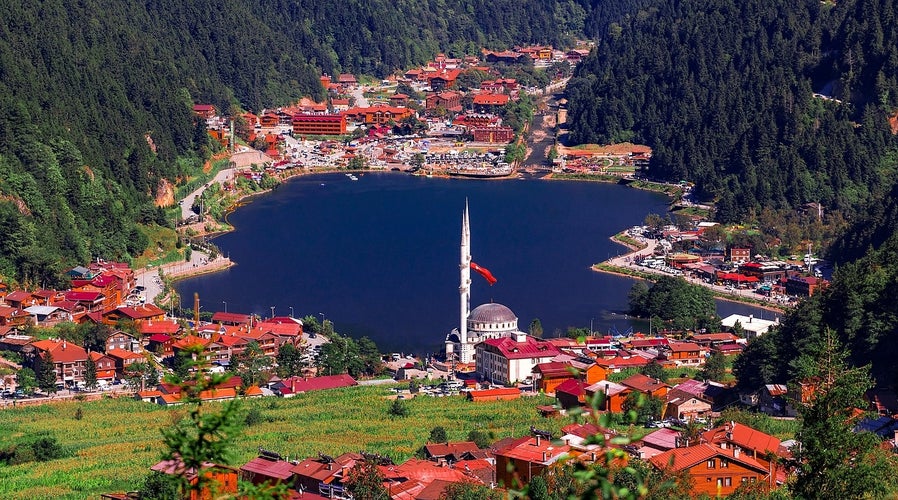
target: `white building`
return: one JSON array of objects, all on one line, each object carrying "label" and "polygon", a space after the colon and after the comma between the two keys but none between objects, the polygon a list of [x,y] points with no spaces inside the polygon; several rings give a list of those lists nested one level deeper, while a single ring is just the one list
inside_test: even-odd
[{"label": "white building", "polygon": [[766,333],[773,327],[779,324],[778,318],[774,320],[767,320],[756,318],[752,315],[746,316],[737,314],[733,314],[721,320],[721,324],[725,327],[733,329],[736,323],[740,324],[746,338],[750,340],[755,337],[758,337]]},{"label": "white building", "polygon": [[509,384],[522,381],[532,376],[533,368],[538,364],[550,361],[561,352],[551,343],[538,340],[521,332],[515,332],[513,337],[490,338],[478,343],[475,348],[476,356],[476,372],[482,380],[486,380],[500,384]]}]

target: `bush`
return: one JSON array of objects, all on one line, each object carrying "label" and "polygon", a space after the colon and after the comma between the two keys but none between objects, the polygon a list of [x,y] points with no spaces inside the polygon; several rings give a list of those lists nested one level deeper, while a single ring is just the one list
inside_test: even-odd
[{"label": "bush", "polygon": [[403,401],[399,399],[395,399],[391,405],[389,410],[389,414],[393,417],[407,417],[409,414],[409,410]]},{"label": "bush", "polygon": [[57,441],[55,437],[49,436],[42,436],[32,441],[26,442],[13,445],[4,450],[0,451],[0,463],[5,463],[9,465],[14,465],[32,462],[42,462],[65,457],[66,451]]},{"label": "bush", "polygon": [[261,411],[255,408],[251,408],[246,415],[244,422],[247,427],[252,426],[261,423],[264,419]]}]

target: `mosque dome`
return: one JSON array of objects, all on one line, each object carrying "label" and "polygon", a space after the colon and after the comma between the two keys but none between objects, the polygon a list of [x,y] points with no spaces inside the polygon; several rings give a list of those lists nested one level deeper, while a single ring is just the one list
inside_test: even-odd
[{"label": "mosque dome", "polygon": [[503,333],[516,331],[518,326],[518,319],[512,311],[507,307],[501,304],[495,303],[487,303],[479,306],[472,310],[468,317],[468,327],[469,331],[493,334]]}]

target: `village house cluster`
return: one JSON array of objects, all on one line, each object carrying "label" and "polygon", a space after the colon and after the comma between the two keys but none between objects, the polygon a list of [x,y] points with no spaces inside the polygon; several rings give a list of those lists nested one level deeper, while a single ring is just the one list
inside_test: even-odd
[{"label": "village house cluster", "polygon": [[[362,85],[353,74],[321,75],[321,82],[328,96],[324,103],[305,98],[293,105],[242,114],[239,118],[246,125],[245,140],[264,150],[273,168],[304,168],[346,166],[353,157],[363,157],[368,168],[407,170],[413,167],[450,174],[509,175],[511,168],[496,159],[502,157],[501,150],[516,137],[515,131],[502,120],[502,110],[525,92],[536,94],[540,89],[523,87],[515,78],[503,78],[494,63],[510,65],[532,62],[535,67],[545,68],[554,63],[578,63],[588,52],[587,47],[564,51],[542,46],[528,46],[498,52],[483,50],[480,57],[451,58],[441,53],[426,65],[393,76],[376,84]],[[195,115],[205,120],[209,134],[223,145],[233,147],[233,117],[223,117],[212,104],[195,104]],[[493,158],[452,158],[453,172],[433,156],[442,157],[465,148],[472,148],[484,153],[496,153]],[[474,71],[491,76],[479,83],[479,88],[459,88],[458,79],[466,73]],[[417,154],[425,155],[425,163],[415,165],[411,160]],[[399,91],[400,86],[417,94],[418,98]],[[348,136],[354,137],[351,142],[332,140]]]},{"label": "village house cluster", "polygon": [[[68,271],[72,286],[66,291],[10,289],[0,282],[0,350],[19,354],[26,365],[38,372],[43,360],[51,358],[55,366],[57,385],[60,389],[84,389],[88,357],[95,363],[97,384],[101,389],[130,378],[129,368],[134,362],[166,367],[182,351],[199,350],[200,356],[211,369],[224,371],[234,357],[243,352],[251,342],[257,343],[266,356],[275,357],[282,346],[288,343],[299,347],[310,340],[303,332],[302,320],[291,317],[277,317],[261,318],[251,315],[224,312],[216,312],[210,322],[197,322],[189,326],[186,321],[167,316],[165,311],[153,304],[138,299],[141,287],[137,284],[133,270],[125,263],[98,261],[85,267],[80,266]],[[102,350],[89,351],[82,346],[63,339],[40,339],[24,334],[26,327],[49,328],[62,322],[104,324],[113,329]],[[134,326],[125,330],[115,328],[124,323]],[[12,381],[4,380],[3,385],[8,387]],[[161,399],[142,397],[162,403]]]},{"label": "village house cluster", "polygon": [[798,298],[809,297],[827,284],[822,272],[832,270],[827,263],[808,254],[803,261],[793,260],[789,261],[769,259],[747,247],[737,246],[705,248],[698,244],[704,232],[718,223],[702,221],[696,224],[695,229],[681,230],[671,226],[656,232],[647,227],[635,227],[627,231],[627,235],[641,240],[654,239],[657,243],[654,255],[639,257],[631,261],[631,265],[668,274],[687,277],[703,283],[716,285],[731,290],[753,290],[758,296],[782,303],[791,302]]}]

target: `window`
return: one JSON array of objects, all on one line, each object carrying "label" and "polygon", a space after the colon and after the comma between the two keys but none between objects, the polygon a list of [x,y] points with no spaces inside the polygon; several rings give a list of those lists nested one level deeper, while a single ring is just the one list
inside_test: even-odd
[{"label": "window", "polygon": [[721,459],[721,460],[720,464],[721,468],[728,468],[728,460],[726,459]]},{"label": "window", "polygon": [[743,477],[742,476],[741,481],[743,484],[747,482],[748,480],[748,478],[747,477]]},{"label": "window", "polygon": [[714,469],[716,465],[716,460],[712,458],[713,459],[708,460],[707,465],[708,468],[710,469]]},{"label": "window", "polygon": [[732,478],[730,477],[727,477],[723,478],[723,485],[727,487],[733,486],[732,485]]},{"label": "window", "polygon": [[723,478],[717,478],[717,487],[720,488],[722,487],[723,483]]}]

